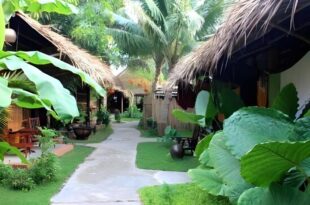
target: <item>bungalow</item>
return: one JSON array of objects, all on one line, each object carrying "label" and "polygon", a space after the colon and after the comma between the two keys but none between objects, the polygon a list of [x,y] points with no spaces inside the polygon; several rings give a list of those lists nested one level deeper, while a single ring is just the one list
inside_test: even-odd
[{"label": "bungalow", "polygon": [[310,4],[309,0],[239,0],[231,6],[227,12],[227,18],[215,34],[206,42],[202,46],[179,61],[170,75],[168,88],[180,84],[192,84],[195,80],[202,76],[206,76],[210,79],[216,79],[232,83],[238,85],[240,89],[240,94],[244,101],[248,105],[257,105],[268,106],[273,100],[276,94],[282,87],[291,82],[295,84],[299,93],[300,106],[309,102],[310,86],[310,81],[308,80],[310,76],[310,37]]},{"label": "bungalow", "polygon": [[[25,14],[21,13],[16,13],[15,16],[10,19],[9,28],[15,30],[17,38],[15,42],[6,44],[6,50],[17,51],[17,50],[30,51],[36,50],[60,59],[80,69],[97,81],[97,83],[106,88],[114,86],[114,77],[108,65],[104,63],[101,59],[90,54],[86,51],[73,44],[69,39],[53,31],[50,26],[42,25],[38,22]],[[57,69],[51,65],[46,65],[38,67],[44,72],[60,80],[65,87],[70,90],[72,94],[76,97],[80,109],[85,112],[87,121],[89,122],[92,114],[102,106],[106,106],[107,98],[100,98],[97,100],[94,93],[89,86],[83,85],[80,79],[69,72]],[[50,122],[44,109],[28,110],[12,106],[10,109],[10,117],[8,125],[8,128],[14,131],[18,130],[24,127],[24,123],[30,118],[39,118],[39,122],[41,126],[45,126],[49,123],[56,124],[53,120]]]}]

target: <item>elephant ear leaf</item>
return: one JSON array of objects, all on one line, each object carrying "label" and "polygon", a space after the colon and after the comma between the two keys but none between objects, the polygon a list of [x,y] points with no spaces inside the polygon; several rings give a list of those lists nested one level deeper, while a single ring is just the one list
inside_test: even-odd
[{"label": "elephant ear leaf", "polygon": [[[290,169],[295,167],[299,170],[304,168],[300,164],[306,159],[310,157],[310,141],[305,142],[272,142],[260,144],[256,145],[251,151],[241,158],[241,174],[244,178],[248,182],[258,186],[269,186],[271,183],[276,182],[283,178],[284,176]],[[302,170],[303,173],[307,170]]]},{"label": "elephant ear leaf", "polygon": [[286,114],[291,118],[294,119],[298,109],[298,97],[296,87],[294,86],[295,85],[291,83],[287,85],[286,85],[277,96],[274,101],[271,107],[282,112]]},{"label": "elephant ear leaf", "polygon": [[220,196],[218,195],[224,196],[228,188],[227,185],[225,185],[220,177],[219,177],[214,169],[200,169],[199,168],[195,169],[189,170],[189,175],[193,181],[195,183],[204,190],[208,191],[209,194]]},{"label": "elephant ear leaf", "polygon": [[247,191],[243,192],[238,201],[238,205],[304,205],[309,204],[310,198],[310,197],[309,193],[302,192],[297,189],[295,189],[285,186],[275,185],[273,185],[269,188],[263,188],[259,187],[248,189]]},{"label": "elephant ear leaf", "polygon": [[225,134],[226,142],[227,147],[232,151],[230,152],[239,159],[246,153],[253,148],[256,144],[273,141],[285,141],[289,139],[296,139],[298,135],[294,130],[294,124],[292,120],[286,115],[276,110],[256,107],[249,107],[240,109],[236,112],[226,120],[224,122],[224,126],[223,130]]},{"label": "elephant ear leaf", "polygon": [[199,142],[196,147],[195,152],[195,156],[199,158],[200,156],[204,151],[205,150],[208,148],[211,140],[214,135],[214,133],[210,133],[210,134],[206,136],[201,140]]}]

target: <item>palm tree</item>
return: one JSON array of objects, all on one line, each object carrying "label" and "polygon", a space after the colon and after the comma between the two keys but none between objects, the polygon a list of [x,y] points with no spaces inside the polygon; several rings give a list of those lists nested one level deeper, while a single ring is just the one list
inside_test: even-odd
[{"label": "palm tree", "polygon": [[225,0],[142,0],[140,1],[127,1],[123,10],[118,14],[113,14],[115,22],[113,26],[107,29],[107,32],[112,35],[115,41],[122,50],[132,56],[151,56],[155,62],[156,70],[153,85],[153,91],[155,88],[164,63],[168,66],[168,70],[171,70],[181,56],[192,50],[198,40],[204,40],[207,35],[212,34],[218,22],[219,16],[221,15]]}]

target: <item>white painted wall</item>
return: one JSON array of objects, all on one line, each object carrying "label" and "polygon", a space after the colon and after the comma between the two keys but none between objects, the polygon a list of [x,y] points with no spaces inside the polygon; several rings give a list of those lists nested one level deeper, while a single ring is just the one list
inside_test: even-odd
[{"label": "white painted wall", "polygon": [[303,58],[292,67],[289,69],[281,73],[281,88],[282,88],[289,83],[293,83],[296,87],[298,92],[299,102],[300,105],[303,105],[306,101],[310,99],[310,52],[308,52]]}]

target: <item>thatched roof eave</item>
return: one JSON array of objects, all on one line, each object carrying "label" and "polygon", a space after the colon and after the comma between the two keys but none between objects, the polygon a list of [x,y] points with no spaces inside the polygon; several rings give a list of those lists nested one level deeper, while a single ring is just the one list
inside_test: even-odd
[{"label": "thatched roof eave", "polygon": [[[238,0],[226,12],[226,19],[213,37],[212,37],[196,50],[184,57],[178,62],[170,74],[167,87],[170,88],[175,85],[181,80],[188,82],[196,78],[198,74],[212,75],[225,67],[231,57],[237,50],[242,48],[249,44],[252,41],[261,37],[272,28],[276,28],[289,35],[294,35],[294,22],[294,18],[296,13],[305,8],[310,7],[310,0]],[[290,25],[284,28],[278,25],[284,20],[288,21]],[[298,38],[306,43],[310,44],[309,39],[297,35],[294,37]]]},{"label": "thatched roof eave", "polygon": [[100,58],[92,55],[85,50],[73,44],[71,40],[53,31],[50,26],[44,25],[41,24],[27,15],[17,11],[16,16],[18,16],[32,28],[56,47],[59,53],[60,58],[64,59],[64,55],[71,61],[72,65],[85,72],[99,84],[104,87],[115,86],[114,77],[109,66],[103,62]]}]

